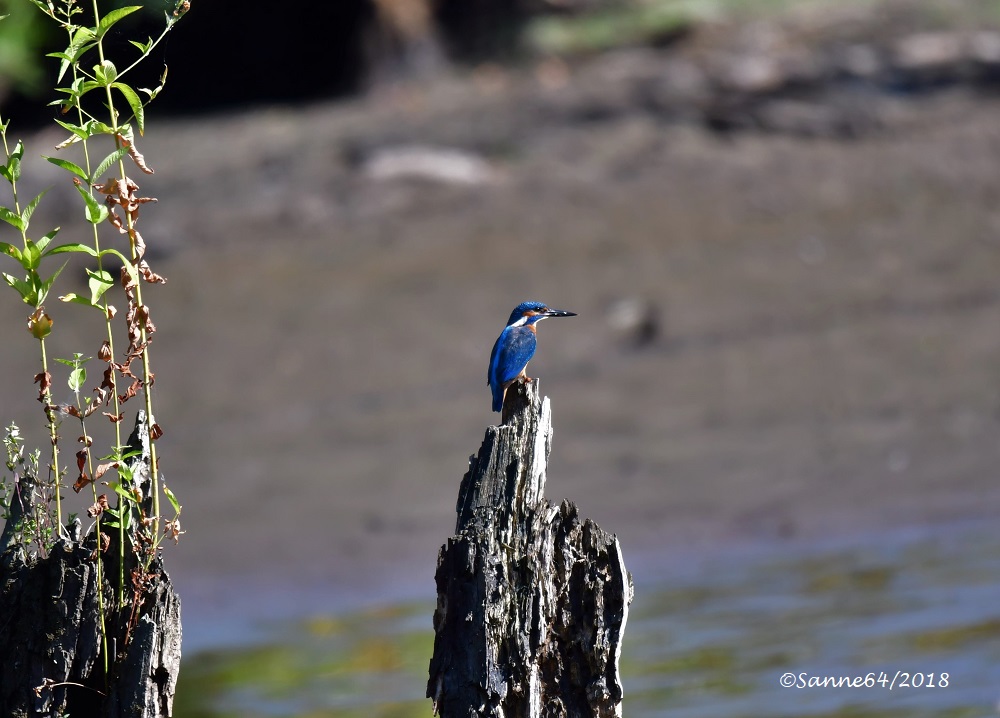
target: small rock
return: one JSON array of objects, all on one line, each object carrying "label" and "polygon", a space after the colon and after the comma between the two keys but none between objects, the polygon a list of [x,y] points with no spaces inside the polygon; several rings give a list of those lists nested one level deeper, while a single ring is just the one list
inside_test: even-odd
[{"label": "small rock", "polygon": [[1000,33],[988,31],[982,31],[974,33],[970,40],[970,45],[972,57],[975,61],[985,64],[992,65],[1000,65]]},{"label": "small rock", "polygon": [[413,179],[434,181],[447,184],[480,185],[492,183],[496,178],[496,172],[488,162],[476,155],[455,149],[413,145],[378,149],[362,163],[362,172],[368,177],[375,180]]},{"label": "small rock", "polygon": [[915,34],[898,41],[894,48],[893,58],[897,67],[904,70],[915,71],[933,70],[960,63],[965,57],[963,37],[959,33],[945,32],[928,32]]},{"label": "small rock", "polygon": [[650,301],[639,297],[625,297],[612,302],[607,310],[607,319],[610,326],[635,346],[645,346],[651,344],[658,338],[661,332],[661,322],[657,306]]},{"label": "small rock", "polygon": [[784,84],[786,76],[776,58],[762,54],[741,56],[732,59],[720,77],[721,82],[730,89],[749,94],[759,94],[777,90]]}]

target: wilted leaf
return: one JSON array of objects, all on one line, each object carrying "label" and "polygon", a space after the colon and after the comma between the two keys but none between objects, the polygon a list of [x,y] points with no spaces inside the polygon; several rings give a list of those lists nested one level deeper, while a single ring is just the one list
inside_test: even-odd
[{"label": "wilted leaf", "polygon": [[[140,153],[134,142],[130,143],[129,151],[129,155],[141,171],[147,174],[154,174],[154,170],[146,164],[145,157]],[[143,133],[142,123],[139,119],[140,135]],[[137,113],[137,119],[141,117],[141,113]]]},{"label": "wilted leaf", "polygon": [[96,481],[100,480],[109,469],[114,468],[118,468],[118,462],[110,462],[108,463],[99,464],[95,470],[95,474],[94,479]]},{"label": "wilted leaf", "polygon": [[124,403],[136,395],[143,384],[140,380],[136,379],[131,383],[126,392],[118,397],[120,403]]},{"label": "wilted leaf", "polygon": [[149,431],[150,439],[154,441],[160,438],[163,434],[163,430],[157,423],[153,423],[150,427]]},{"label": "wilted leaf", "polygon": [[179,517],[174,519],[166,521],[164,525],[164,536],[173,540],[176,546],[179,542],[179,536],[185,533],[181,528]]},{"label": "wilted leaf", "polygon": [[[78,493],[92,483],[92,479],[85,472],[81,471],[77,479],[74,483],[72,487],[75,492]],[[90,509],[88,509],[88,515],[92,517],[95,515],[90,514]]]},{"label": "wilted leaf", "polygon": [[87,511],[88,517],[95,518],[101,514],[105,510],[109,508],[109,505],[106,494],[102,494],[97,497],[97,502],[90,507]]},{"label": "wilted leaf", "polygon": [[142,277],[147,283],[155,283],[164,284],[167,282],[166,278],[153,272],[146,261],[142,260],[139,265],[139,270]]},{"label": "wilted leaf", "polygon": [[67,404],[61,404],[57,407],[59,412],[77,418],[82,418],[79,410],[75,405]]}]

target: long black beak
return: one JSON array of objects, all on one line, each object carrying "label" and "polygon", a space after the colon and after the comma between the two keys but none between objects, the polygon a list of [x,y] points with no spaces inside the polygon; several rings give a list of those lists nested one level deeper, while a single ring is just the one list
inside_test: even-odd
[{"label": "long black beak", "polygon": [[578,316],[574,312],[562,310],[549,309],[543,314],[547,317],[561,317]]}]

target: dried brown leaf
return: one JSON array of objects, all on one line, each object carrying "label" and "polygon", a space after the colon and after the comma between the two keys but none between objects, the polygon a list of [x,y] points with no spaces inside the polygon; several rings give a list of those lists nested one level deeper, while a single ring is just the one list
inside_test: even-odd
[{"label": "dried brown leaf", "polygon": [[102,412],[103,415],[107,416],[112,423],[117,423],[122,421],[125,415],[121,414],[115,415],[109,412]]},{"label": "dried brown leaf", "polygon": [[114,201],[110,196],[105,203],[109,206],[108,220],[112,225],[118,229],[120,233],[124,234],[128,231],[121,219],[114,208]]},{"label": "dried brown leaf", "polygon": [[107,471],[113,468],[118,468],[119,464],[118,462],[111,462],[98,465],[95,471],[94,480],[97,481],[101,479]]},{"label": "dried brown leaf", "polygon": [[140,170],[147,174],[153,174],[155,171],[146,164],[144,156],[139,152],[135,144],[134,140],[130,141],[126,140],[122,135],[118,135],[119,138],[125,146],[129,146],[129,156],[135,163]]},{"label": "dried brown leaf", "polygon": [[129,294],[138,284],[137,280],[133,279],[132,275],[125,266],[122,266],[121,271],[121,287]]},{"label": "dried brown leaf", "polygon": [[164,536],[173,540],[176,545],[179,541],[179,536],[187,532],[181,530],[180,519],[167,520],[164,525]]},{"label": "dried brown leaf", "polygon": [[52,384],[52,375],[48,372],[40,372],[34,376],[34,383],[39,383],[39,390],[38,401],[44,404],[46,403],[46,396],[47,396]]},{"label": "dried brown leaf", "polygon": [[[92,482],[91,478],[87,476],[86,472],[81,472],[72,487],[75,492],[78,493]],[[88,514],[89,516],[89,509]]]},{"label": "dried brown leaf", "polygon": [[154,441],[160,438],[163,434],[163,430],[157,423],[153,423],[150,427],[149,431],[150,439]]},{"label": "dried brown leaf", "polygon": [[149,283],[156,283],[165,284],[168,280],[161,275],[154,273],[150,268],[148,264],[145,260],[142,260],[139,265],[139,272],[144,280]]},{"label": "dried brown leaf", "polygon": [[57,410],[62,414],[72,416],[76,418],[81,418],[81,414],[79,410],[75,405],[67,404],[61,404],[57,406]]},{"label": "dried brown leaf", "polygon": [[140,388],[142,387],[142,383],[139,379],[135,379],[127,389],[125,394],[119,395],[119,402],[124,403],[135,396]]}]

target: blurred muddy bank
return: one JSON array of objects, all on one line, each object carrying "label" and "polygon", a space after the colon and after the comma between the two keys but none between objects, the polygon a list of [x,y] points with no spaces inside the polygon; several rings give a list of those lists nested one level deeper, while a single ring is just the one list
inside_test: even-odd
[{"label": "blurred muddy bank", "polygon": [[[436,550],[450,531],[458,483],[491,415],[484,375],[490,347],[512,305],[530,298],[572,308],[582,319],[569,326],[543,327],[544,349],[531,366],[552,402],[555,432],[548,487],[553,499],[569,497],[632,551],[663,553],[754,541],[802,542],[892,526],[916,526],[995,514],[1000,502],[995,466],[1000,458],[1000,208],[1000,120],[990,26],[890,21],[843,10],[821,23],[810,16],[706,27],[668,43],[541,60],[511,69],[490,65],[421,83],[387,86],[359,100],[150,123],[142,147],[157,171],[142,187],[170,211],[150,210],[144,231],[154,269],[170,278],[153,305],[164,471],[184,504],[185,541],[166,558],[188,608],[239,610],[241,586],[273,586],[277,596],[314,590],[314,598],[431,592]],[[0,401],[28,432],[41,424],[31,388],[35,347],[9,340],[0,349],[5,381]],[[74,188],[55,185],[34,221],[58,226],[80,210]],[[98,351],[75,340],[89,332],[53,303],[58,357]],[[23,309],[9,296],[0,296],[3,337],[23,335]],[[27,140],[42,153],[62,139],[61,133],[46,131]],[[59,181],[56,169],[39,163],[39,186]]]}]

